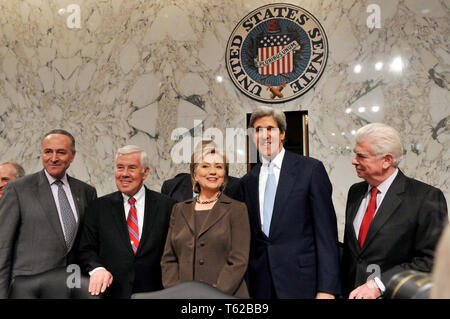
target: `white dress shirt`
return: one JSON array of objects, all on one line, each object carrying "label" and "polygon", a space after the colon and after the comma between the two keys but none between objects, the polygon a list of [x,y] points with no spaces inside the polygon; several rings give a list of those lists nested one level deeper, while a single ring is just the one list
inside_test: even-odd
[{"label": "white dress shirt", "polygon": [[[259,175],[259,199],[260,211],[261,225],[265,224],[264,223],[264,199],[265,189],[267,181],[268,175],[268,167],[270,162],[264,157],[262,157],[262,162],[261,169]],[[285,152],[285,148],[282,148],[281,152],[272,160],[273,164],[273,173],[274,173],[277,186],[279,179],[281,167]]]},{"label": "white dress shirt", "polygon": [[[369,203],[371,196],[371,192],[372,186],[368,185],[367,191],[361,203],[357,213],[353,222],[354,231],[357,239],[359,234],[360,227]],[[376,210],[374,216],[374,218],[387,192],[398,173],[398,169],[397,167],[393,174],[392,174],[384,181],[379,185],[377,187],[378,190],[376,202]],[[383,294],[386,288],[379,277],[374,277],[375,281]]]},{"label": "white dress shirt", "polygon": [[[52,193],[57,209],[59,218],[64,234],[65,238],[67,237],[66,236],[62,217],[60,207],[58,196],[58,185],[54,182],[58,179],[56,179],[52,176],[44,169],[44,171],[50,185]],[[77,223],[79,218],[77,213],[76,208],[70,187],[69,182],[68,184],[67,174],[66,174],[60,179],[63,184],[63,189],[65,192],[67,197],[74,216]]]}]

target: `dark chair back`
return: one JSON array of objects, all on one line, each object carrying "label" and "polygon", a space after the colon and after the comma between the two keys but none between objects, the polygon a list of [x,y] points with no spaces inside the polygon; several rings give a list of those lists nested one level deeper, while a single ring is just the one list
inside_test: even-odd
[{"label": "dark chair back", "polygon": [[188,281],[176,285],[162,290],[151,292],[136,293],[131,296],[132,299],[239,299],[227,294],[218,289],[211,286],[205,283],[200,282],[196,281]]}]

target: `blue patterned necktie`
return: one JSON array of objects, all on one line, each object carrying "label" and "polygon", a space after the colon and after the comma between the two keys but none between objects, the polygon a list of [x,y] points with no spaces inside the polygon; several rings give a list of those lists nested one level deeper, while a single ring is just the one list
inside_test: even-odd
[{"label": "blue patterned necktie", "polygon": [[58,187],[58,198],[60,209],[60,211],[63,223],[65,239],[68,250],[70,250],[73,244],[77,230],[77,223],[70,205],[66,194],[63,188],[63,184],[61,180],[57,180],[54,182]]},{"label": "blue patterned necktie", "polygon": [[273,171],[273,164],[274,163],[270,162],[268,168],[268,176],[266,184],[264,196],[263,219],[263,231],[268,237],[269,235],[270,225],[272,216],[274,203],[275,199],[276,189],[277,187],[276,182],[275,175]]}]

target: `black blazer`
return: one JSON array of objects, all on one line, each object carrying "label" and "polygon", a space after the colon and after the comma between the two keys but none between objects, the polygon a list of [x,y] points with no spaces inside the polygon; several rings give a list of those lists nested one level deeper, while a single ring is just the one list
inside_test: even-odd
[{"label": "black blazer", "polygon": [[166,239],[172,207],[176,202],[166,196],[145,188],[146,192],[145,202],[144,223],[139,245],[136,256],[133,252],[130,243],[123,203],[122,193],[118,191],[102,197],[93,202],[87,209],[84,226],[82,230],[78,258],[83,271],[88,272],[97,267],[105,267],[113,276],[113,283],[105,292],[105,297],[120,298],[130,298],[133,293],[158,290],[163,289],[161,275],[160,263]]},{"label": "black blazer", "polygon": [[435,246],[448,220],[446,201],[443,194],[439,189],[405,176],[400,170],[384,198],[371,224],[362,248],[359,247],[354,229],[353,222],[364,195],[367,191],[368,184],[363,182],[352,185],[349,191],[347,200],[342,267],[343,277],[343,293],[346,298],[352,290],[366,282],[369,276],[375,275],[374,270],[379,267],[382,282],[386,286],[393,275],[399,272],[410,269],[426,272],[430,272],[433,264]]},{"label": "black blazer", "polygon": [[[174,199],[178,202],[182,202],[189,199],[193,198],[193,187],[190,174],[184,173],[179,173],[174,178],[164,181],[160,192]],[[239,197],[239,178],[228,176],[228,181],[225,189],[224,194],[233,199],[237,200]]]},{"label": "black blazer", "polygon": [[336,217],[331,197],[332,187],[322,162],[312,158],[302,156],[286,151],[283,160],[277,188],[269,236],[268,238],[261,229],[259,197],[259,176],[261,164],[256,165],[251,171],[241,178],[241,196],[247,205],[250,219],[251,233],[251,243],[248,273],[250,296],[256,298],[269,298],[260,293],[271,288],[270,275],[278,298],[314,298],[317,292],[325,292],[333,294],[340,294],[340,284],[339,257],[337,227]]}]

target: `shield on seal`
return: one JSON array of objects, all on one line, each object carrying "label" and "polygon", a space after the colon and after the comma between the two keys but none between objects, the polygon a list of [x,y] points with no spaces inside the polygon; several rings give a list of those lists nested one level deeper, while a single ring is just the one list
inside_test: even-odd
[{"label": "shield on seal", "polygon": [[258,60],[257,64],[258,68],[258,73],[262,75],[272,75],[276,76],[280,74],[288,73],[293,71],[293,50],[285,50],[292,41],[292,34],[268,34],[258,37],[257,37],[258,49]]}]

